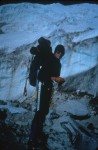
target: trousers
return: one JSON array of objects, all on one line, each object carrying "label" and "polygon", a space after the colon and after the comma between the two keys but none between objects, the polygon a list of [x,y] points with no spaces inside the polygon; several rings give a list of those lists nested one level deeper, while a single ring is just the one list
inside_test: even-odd
[{"label": "trousers", "polygon": [[49,106],[51,101],[52,93],[52,84],[51,86],[49,85],[42,84],[41,86],[40,101],[40,108],[38,112],[36,109],[35,115],[32,121],[30,135],[29,140],[31,140],[35,142],[36,142],[36,141],[41,135],[43,131],[43,125],[45,121],[46,115],[48,114],[49,110]]}]

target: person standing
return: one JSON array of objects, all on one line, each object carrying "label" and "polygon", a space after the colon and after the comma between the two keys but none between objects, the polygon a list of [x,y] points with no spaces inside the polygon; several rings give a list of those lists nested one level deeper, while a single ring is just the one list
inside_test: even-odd
[{"label": "person standing", "polygon": [[[53,83],[54,81],[58,83],[58,84],[62,84],[64,81],[65,80],[61,77],[60,76],[61,65],[60,60],[63,56],[65,54],[65,50],[63,45],[57,45],[55,49],[54,54],[52,52],[48,53],[47,57],[41,56],[40,61],[41,59],[41,68],[40,66],[37,78],[40,83],[40,95],[38,96],[40,100],[40,103],[37,104],[40,106],[38,106],[33,119],[32,122],[30,134],[28,145],[28,149],[30,150],[37,147],[38,143],[38,140],[40,140],[44,142],[47,138],[43,131],[43,125],[45,121],[46,115],[47,115],[49,111],[49,107],[52,95],[53,87]],[[42,38],[40,39],[44,41],[43,43],[42,41],[43,45],[46,39]],[[37,51],[41,51],[38,45],[37,50]]]}]

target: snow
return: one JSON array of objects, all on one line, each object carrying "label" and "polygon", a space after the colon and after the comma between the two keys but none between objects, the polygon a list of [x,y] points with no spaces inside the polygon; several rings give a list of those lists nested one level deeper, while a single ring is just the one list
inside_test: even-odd
[{"label": "snow", "polygon": [[85,104],[82,104],[83,102],[82,103],[76,100],[67,100],[67,101],[62,103],[61,105],[56,108],[56,111],[60,114],[64,113],[62,112],[67,112],[73,115],[80,116],[85,116],[90,114],[90,112],[88,108]]},{"label": "snow", "polygon": [[27,111],[27,110],[21,107],[17,108],[19,107],[16,107],[8,105],[0,105],[0,109],[8,109],[10,111],[8,112],[15,113],[26,113]]},{"label": "snow", "polygon": [[7,24],[2,27],[2,29],[5,34],[1,34],[0,37],[0,49],[5,48],[9,49],[8,50],[8,51],[13,50],[17,47],[22,46],[20,45],[32,43],[39,38],[39,37],[44,36],[48,37],[53,31],[61,29],[65,31],[66,33],[73,32],[81,32],[87,29],[87,28],[91,28],[92,30],[77,37],[77,36],[73,38],[73,42],[78,42],[96,36],[98,36],[98,5],[94,4],[84,4],[68,6],[62,6],[64,5],[58,3],[56,4],[45,5],[37,4],[26,3],[22,3],[20,4],[11,4],[0,6],[0,22],[3,22]]},{"label": "snow", "polygon": [[[40,4],[24,3],[18,4],[12,4],[4,5],[0,6],[0,25],[4,24],[0,29],[3,33],[0,36],[0,54],[4,53],[9,54],[19,49],[17,48],[24,47],[24,50],[26,45],[32,44],[35,46],[37,43],[38,38],[42,36],[49,39],[51,41],[51,45],[54,51],[57,44],[63,44],[65,48],[65,55],[61,61],[62,65],[61,76],[65,78],[72,75],[88,70],[94,66],[98,63],[98,41],[97,43],[98,37],[98,4],[90,4],[86,3],[82,4],[78,4],[67,6],[57,3],[45,5]],[[23,90],[25,82],[27,68],[25,66],[21,66],[19,61],[19,65],[16,71],[11,76],[12,68],[8,67],[6,58],[3,63],[1,60],[0,69],[0,93],[1,99],[18,99],[23,98]],[[29,53],[26,51],[23,52],[26,53],[22,56],[26,55],[27,59],[29,58]],[[33,88],[28,84],[28,88],[31,94]],[[21,61],[25,62],[25,57]],[[94,43],[92,41],[95,39]]]},{"label": "snow", "polygon": [[91,31],[88,33],[83,34],[77,37],[73,38],[73,42],[78,43],[76,42],[80,42],[84,40],[96,37],[98,37],[98,30],[97,29],[92,31]]},{"label": "snow", "polygon": [[[0,35],[0,41],[1,45],[0,43],[0,49],[7,49],[8,53],[13,52],[14,49],[18,47],[20,47],[20,46],[25,44],[25,45],[29,43],[32,43],[32,40],[34,42],[36,38],[36,34],[35,36],[32,36],[32,33],[26,32],[18,32],[20,33],[15,32],[13,35],[13,33],[9,33]],[[37,36],[37,38],[41,37],[39,36],[41,35]]]}]

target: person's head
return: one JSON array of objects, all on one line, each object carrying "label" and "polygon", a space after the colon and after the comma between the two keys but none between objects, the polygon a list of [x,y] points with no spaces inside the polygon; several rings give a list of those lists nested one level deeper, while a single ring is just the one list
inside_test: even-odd
[{"label": "person's head", "polygon": [[64,56],[65,52],[65,49],[63,45],[57,45],[54,52],[55,58],[56,56],[59,60],[60,59]]}]

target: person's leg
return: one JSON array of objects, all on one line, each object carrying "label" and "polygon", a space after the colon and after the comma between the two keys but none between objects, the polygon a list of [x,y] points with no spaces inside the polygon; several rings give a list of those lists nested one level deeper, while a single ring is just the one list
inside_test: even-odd
[{"label": "person's leg", "polygon": [[35,114],[34,119],[32,121],[30,134],[29,139],[29,141],[37,142],[38,139],[40,135],[43,131],[43,124],[45,120],[45,116],[47,116],[45,114],[39,111],[38,110]]},{"label": "person's leg", "polygon": [[40,101],[40,110],[39,121],[38,126],[39,124],[38,130],[39,128],[39,136],[43,136],[43,125],[45,121],[46,115],[47,115],[49,111],[49,107],[51,98],[52,88],[50,88],[44,85],[42,85],[41,90],[41,94],[40,98],[41,96]]},{"label": "person's leg", "polygon": [[43,116],[45,115],[46,116],[48,114],[49,110],[50,103],[52,94],[52,87],[46,86],[47,85],[42,85],[41,89],[41,93],[40,106],[40,111]]},{"label": "person's leg", "polygon": [[32,121],[30,135],[29,140],[35,142],[37,141],[37,127],[39,116],[38,117],[38,112],[36,112],[33,120]]},{"label": "person's leg", "polygon": [[48,113],[49,109],[49,105],[51,97],[52,90],[47,87],[46,87],[42,85],[41,89],[40,104],[40,110],[36,112],[34,118],[32,122],[30,135],[29,140],[30,141],[34,142],[32,143],[37,143],[38,139],[42,139],[44,142],[45,137],[46,138],[44,133],[43,132],[43,124],[45,120],[45,118]]},{"label": "person's leg", "polygon": [[[37,112],[36,112],[33,120],[32,121],[30,133],[29,137],[28,146],[28,150],[31,150],[37,147],[37,127],[36,122],[37,116]],[[36,118],[36,119],[35,120],[35,118]]]}]

